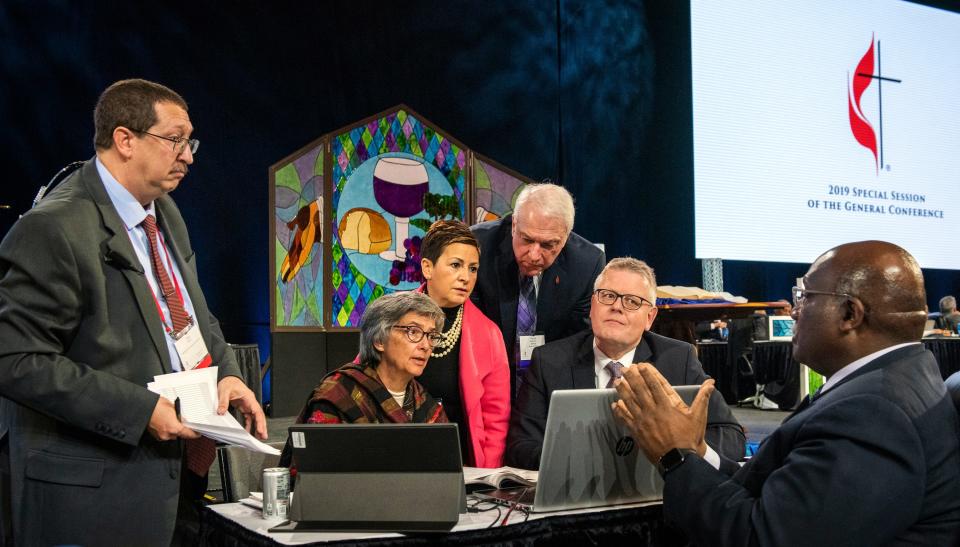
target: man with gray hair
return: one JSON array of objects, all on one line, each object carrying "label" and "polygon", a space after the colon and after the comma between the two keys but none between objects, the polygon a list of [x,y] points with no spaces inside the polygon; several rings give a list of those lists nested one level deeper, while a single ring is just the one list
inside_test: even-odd
[{"label": "man with gray hair", "polygon": [[954,296],[949,295],[940,299],[939,304],[940,316],[936,319],[935,328],[948,332],[944,334],[956,334],[958,330],[957,328],[960,321],[960,314],[957,310],[956,300]]},{"label": "man with gray hair", "polygon": [[[626,257],[611,260],[596,279],[590,307],[591,329],[535,349],[525,380],[520,388],[512,414],[505,456],[506,465],[535,470],[539,464],[550,398],[553,391],[560,389],[586,389],[612,387],[616,379],[636,363],[651,363],[673,386],[702,384],[707,378],[692,345],[651,333],[650,329],[656,316],[656,280],[653,270],[642,260]],[[744,455],[745,436],[741,427],[717,392],[710,399],[709,418],[706,430],[706,459],[719,467],[723,463],[730,466]]]},{"label": "man with gray hair", "polygon": [[472,298],[481,311],[499,326],[504,338],[511,369],[511,393],[515,394],[529,362],[529,353],[536,346],[568,336],[588,327],[592,283],[602,269],[605,259],[603,251],[572,231],[574,223],[574,206],[572,196],[563,187],[547,183],[527,185],[517,198],[513,213],[501,219],[476,225],[472,229],[481,246],[479,274]]}]

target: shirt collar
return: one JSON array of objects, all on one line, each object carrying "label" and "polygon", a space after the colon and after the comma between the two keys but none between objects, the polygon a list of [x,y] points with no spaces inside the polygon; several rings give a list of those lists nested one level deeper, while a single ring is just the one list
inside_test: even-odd
[{"label": "shirt collar", "polygon": [[[606,365],[610,362],[614,360],[605,355],[599,348],[597,344],[595,336],[593,342],[593,348],[595,368],[595,373],[605,369]],[[633,365],[634,358],[636,350],[636,345],[619,358],[615,360],[625,368]]]},{"label": "shirt collar", "polygon": [[891,346],[880,350],[860,358],[840,369],[825,382],[820,390],[821,394],[832,388],[845,378],[849,376],[856,371],[876,359],[886,354],[901,348],[920,343],[918,342],[909,342]]},{"label": "shirt collar", "polygon": [[115,209],[128,230],[140,225],[148,214],[154,214],[154,202],[151,202],[145,209],[132,195],[107,169],[97,156],[95,163],[99,175],[104,184],[107,193]]}]

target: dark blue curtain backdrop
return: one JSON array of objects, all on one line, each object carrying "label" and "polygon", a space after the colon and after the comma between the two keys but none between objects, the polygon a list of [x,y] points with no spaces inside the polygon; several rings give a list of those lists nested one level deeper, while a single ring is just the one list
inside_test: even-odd
[{"label": "dark blue curtain backdrop", "polygon": [[[268,349],[268,166],[320,135],[403,101],[474,149],[532,178],[559,181],[574,193],[578,204],[576,231],[594,241],[605,242],[608,256],[631,255],[649,260],[663,284],[701,285],[700,261],[694,259],[689,8],[679,0],[442,1],[210,2],[176,3],[32,1],[6,0],[0,4],[0,112],[4,127],[0,152],[8,169],[0,200],[13,207],[0,211],[0,236],[29,205],[37,189],[67,162],[93,156],[91,111],[100,91],[115,80],[139,76],[169,85],[186,97],[201,146],[191,172],[174,194],[190,227],[205,292],[231,341],[255,341]],[[745,262],[725,262],[725,288],[754,300],[782,299],[807,265]],[[954,272],[927,271],[931,307],[942,294],[960,292]],[[729,222],[751,222],[748,214]]]}]

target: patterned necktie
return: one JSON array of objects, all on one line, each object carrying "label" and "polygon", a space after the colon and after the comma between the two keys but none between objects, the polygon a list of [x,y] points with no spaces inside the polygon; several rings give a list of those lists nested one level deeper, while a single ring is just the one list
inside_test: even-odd
[{"label": "patterned necktie", "polygon": [[520,281],[520,288],[517,312],[517,335],[532,335],[536,330],[536,317],[537,309],[536,294],[533,277],[523,276]]},{"label": "patterned necktie", "polygon": [[[180,297],[175,288],[160,256],[158,244],[158,234],[156,220],[153,215],[147,215],[142,224],[148,236],[152,266],[164,299],[168,307],[173,325],[173,332],[178,333],[183,331],[190,323],[189,316]],[[206,437],[202,437],[198,439],[188,439],[185,446],[187,466],[190,471],[201,477],[206,476],[216,456],[216,446],[214,441]],[[206,365],[201,364],[198,368]]]},{"label": "patterned necktie", "polygon": [[167,304],[171,317],[174,333],[179,333],[190,324],[189,318],[179,294],[178,294],[164,265],[159,251],[156,218],[152,215],[147,215],[142,224],[147,233],[153,269],[162,293],[163,298]]},{"label": "patterned necktie", "polygon": [[611,375],[610,379],[605,387],[609,388],[613,388],[616,380],[622,377],[622,370],[623,366],[620,362],[616,361],[611,361],[604,367],[609,371]]}]

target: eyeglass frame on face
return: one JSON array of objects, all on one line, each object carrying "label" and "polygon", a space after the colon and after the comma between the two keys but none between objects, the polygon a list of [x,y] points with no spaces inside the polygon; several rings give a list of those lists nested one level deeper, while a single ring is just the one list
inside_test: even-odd
[{"label": "eyeglass frame on face", "polygon": [[[640,296],[629,294],[621,294],[615,291],[609,289],[597,288],[593,292],[599,303],[609,306],[613,306],[616,301],[620,298],[622,306],[625,310],[634,311],[640,310],[644,304],[648,305],[652,308],[655,308],[654,304],[647,299]],[[614,298],[609,302],[604,302],[600,294],[600,292],[614,294]],[[635,307],[633,303],[628,304],[627,298],[640,299],[640,304]]]},{"label": "eyeglass frame on face", "polygon": [[144,134],[172,142],[173,144],[173,149],[178,157],[186,150],[189,144],[191,155],[195,155],[199,147],[199,139],[188,139],[181,137],[167,137],[152,133],[145,130],[130,128],[131,131]]},{"label": "eyeglass frame on face", "polygon": [[793,286],[791,290],[794,309],[801,308],[808,294],[813,295],[827,295],[851,299],[856,297],[847,293],[840,293],[807,289],[796,286]]},{"label": "eyeglass frame on face", "polygon": [[[444,335],[434,330],[429,333],[417,325],[398,325],[391,325],[391,329],[401,329],[405,331],[405,337],[412,343],[420,343],[426,335],[428,343],[431,347],[434,347],[445,339]],[[419,331],[419,336],[415,335]]]}]

